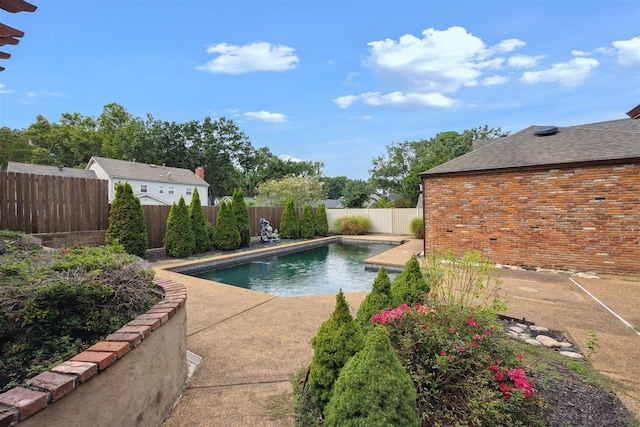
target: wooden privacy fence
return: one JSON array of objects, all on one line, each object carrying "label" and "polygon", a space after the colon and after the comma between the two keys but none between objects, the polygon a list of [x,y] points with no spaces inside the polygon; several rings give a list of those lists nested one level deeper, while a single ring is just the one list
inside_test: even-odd
[{"label": "wooden privacy fence", "polygon": [[6,172],[0,172],[0,228],[29,234],[105,230],[108,225],[108,181],[96,179],[76,178]]}]

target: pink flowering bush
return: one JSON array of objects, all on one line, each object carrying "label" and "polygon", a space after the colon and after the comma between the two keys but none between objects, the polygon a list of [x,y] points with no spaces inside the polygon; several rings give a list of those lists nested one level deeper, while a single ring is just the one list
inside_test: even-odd
[{"label": "pink flowering bush", "polygon": [[403,304],[397,307],[375,315],[373,322],[388,329],[393,347],[401,363],[412,378],[417,394],[417,403],[423,426],[521,426],[538,425],[540,401],[522,366],[522,357],[513,353],[502,333],[494,309],[487,307],[466,307],[456,304],[439,307],[420,305],[413,307]]}]

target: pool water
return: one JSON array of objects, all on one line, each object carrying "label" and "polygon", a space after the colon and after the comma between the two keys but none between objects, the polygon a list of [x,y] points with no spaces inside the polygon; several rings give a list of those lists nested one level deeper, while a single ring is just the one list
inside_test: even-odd
[{"label": "pool water", "polygon": [[[193,276],[278,296],[298,296],[328,294],[337,294],[341,288],[344,292],[370,291],[378,271],[366,270],[364,260],[390,249],[390,244],[379,243],[335,242],[328,245],[289,254],[258,259],[247,263],[221,269],[197,273]],[[389,276],[392,280],[395,275],[389,272]]]}]

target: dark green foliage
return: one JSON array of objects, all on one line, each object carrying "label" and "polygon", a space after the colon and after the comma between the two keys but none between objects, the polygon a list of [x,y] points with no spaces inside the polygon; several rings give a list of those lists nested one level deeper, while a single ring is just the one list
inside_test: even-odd
[{"label": "dark green foliage", "polygon": [[141,258],[126,253],[121,245],[97,248],[79,247],[44,253],[17,250],[0,256],[0,361],[0,392],[22,383],[26,379],[43,371],[71,357],[147,310],[157,302],[160,296],[152,285],[153,271],[146,268]]},{"label": "dark green foliage", "polygon": [[352,316],[341,289],[336,298],[336,306],[329,319],[320,326],[316,335],[311,342],[314,354],[309,370],[308,385],[312,401],[321,412],[330,399],[334,383],[346,361],[363,347],[363,334],[360,327],[355,321]]},{"label": "dark green foliage", "polygon": [[328,219],[327,217],[326,208],[324,204],[319,204],[316,212],[315,221],[315,234],[318,236],[326,237],[329,233]]},{"label": "dark green foliage", "polygon": [[289,200],[286,205],[284,210],[282,214],[279,232],[280,237],[284,239],[296,239],[300,237],[300,224],[297,215],[293,200]]},{"label": "dark green foliage", "polygon": [[377,313],[393,306],[393,300],[391,294],[391,282],[385,268],[381,266],[374,281],[372,290],[364,299],[359,308],[357,315],[357,321],[362,326],[365,331],[373,327],[372,317]]},{"label": "dark green foliage", "polygon": [[388,331],[383,327],[377,327],[365,337],[364,349],[348,360],[335,383],[333,394],[325,410],[324,427],[355,427],[420,426],[420,419],[416,405],[416,392],[410,376],[406,372],[392,349]]},{"label": "dark green foliage", "polygon": [[173,204],[168,217],[165,235],[163,242],[166,255],[178,258],[184,258],[193,254],[195,250],[195,237],[191,226],[191,222],[189,218],[189,212],[183,197],[181,196],[179,202]]},{"label": "dark green foliage", "polygon": [[302,209],[300,220],[300,237],[306,239],[312,239],[315,235],[315,224],[313,208],[309,205],[305,204]]},{"label": "dark green foliage", "polygon": [[251,243],[251,235],[248,212],[247,206],[246,206],[242,192],[238,189],[236,189],[233,194],[231,206],[235,219],[236,224],[240,233],[241,238],[240,247],[249,247]]},{"label": "dark green foliage", "polygon": [[105,243],[109,245],[117,241],[124,246],[127,253],[139,256],[144,257],[148,248],[148,238],[146,228],[146,223],[143,210],[139,200],[133,193],[131,185],[127,182],[123,183],[118,183],[116,187],[116,193],[109,212],[109,224],[105,236]]},{"label": "dark green foliage", "polygon": [[394,280],[391,285],[391,293],[395,304],[398,305],[404,303],[410,305],[423,303],[430,290],[430,288],[421,270],[421,268],[416,256],[413,255],[405,265],[403,270]]},{"label": "dark green foliage", "polygon": [[241,238],[232,209],[231,205],[225,202],[221,202],[218,214],[217,221],[214,233],[214,245],[217,249],[224,250],[233,250],[238,248],[241,242]]},{"label": "dark green foliage", "polygon": [[194,190],[189,209],[189,217],[195,241],[195,252],[199,253],[207,251],[210,247],[210,242],[206,227],[206,220],[204,215],[204,211],[201,204],[201,200],[197,189]]}]

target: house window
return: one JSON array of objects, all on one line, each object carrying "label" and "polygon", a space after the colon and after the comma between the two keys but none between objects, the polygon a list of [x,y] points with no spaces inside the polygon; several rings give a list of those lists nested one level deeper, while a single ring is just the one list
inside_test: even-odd
[{"label": "house window", "polygon": [[159,188],[159,194],[163,194],[164,192],[164,186],[160,185]]},{"label": "house window", "polygon": [[192,188],[187,188],[186,190],[186,194],[187,196],[191,196],[192,194]]},{"label": "house window", "polygon": [[169,186],[168,189],[168,194],[173,195],[175,192],[174,187]]},{"label": "house window", "polygon": [[141,184],[140,188],[140,192],[142,193],[146,193],[147,191],[147,185],[145,184]]}]

